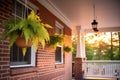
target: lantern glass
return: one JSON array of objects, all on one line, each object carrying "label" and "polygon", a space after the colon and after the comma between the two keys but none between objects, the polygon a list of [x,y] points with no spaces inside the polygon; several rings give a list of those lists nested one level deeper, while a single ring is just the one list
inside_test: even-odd
[{"label": "lantern glass", "polygon": [[96,32],[98,31],[97,27],[98,23],[96,20],[93,20],[92,24],[91,22],[93,30]]}]

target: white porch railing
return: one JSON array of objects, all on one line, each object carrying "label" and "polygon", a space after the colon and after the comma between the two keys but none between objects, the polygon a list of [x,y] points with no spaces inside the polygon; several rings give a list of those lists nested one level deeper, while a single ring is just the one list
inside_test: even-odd
[{"label": "white porch railing", "polygon": [[95,61],[97,60],[92,60],[90,61],[85,61],[83,62],[84,66],[83,64],[84,70],[84,78],[90,77],[94,77],[94,78],[96,77],[99,78],[97,77],[102,78],[120,78],[120,61],[115,60],[117,61],[113,61],[99,60]]}]

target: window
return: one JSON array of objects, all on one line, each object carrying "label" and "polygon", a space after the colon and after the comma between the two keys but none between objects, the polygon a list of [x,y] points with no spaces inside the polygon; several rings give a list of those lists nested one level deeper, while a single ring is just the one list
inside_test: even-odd
[{"label": "window", "polygon": [[63,34],[63,27],[60,23],[56,21],[56,26],[55,24],[56,28],[55,26],[55,32],[58,34]]},{"label": "window", "polygon": [[[60,44],[58,45],[57,46],[55,52],[55,60],[56,64],[62,64],[63,62],[63,46],[64,45]],[[56,25],[55,32],[58,34],[63,34],[63,26],[59,23],[56,21]]]},{"label": "window", "polygon": [[[31,66],[35,66],[35,56],[34,47],[32,46],[28,48],[27,47],[27,51],[25,55],[25,57],[22,53],[22,49],[16,46],[16,44],[15,44],[11,47],[10,52],[10,66],[11,68],[18,67],[24,67]],[[36,10],[35,9],[35,8],[33,5],[34,8],[33,8],[28,5],[25,7],[25,4],[23,0],[14,0],[14,4],[12,10],[12,15],[16,17],[16,18],[23,19],[21,18],[26,18],[28,14],[29,14],[32,9]],[[32,5],[32,4],[28,2],[28,3]]]},{"label": "window", "polygon": [[56,47],[55,54],[55,59],[56,63],[59,63],[57,64],[62,63],[63,63],[63,50],[62,49],[63,47],[59,45]]}]

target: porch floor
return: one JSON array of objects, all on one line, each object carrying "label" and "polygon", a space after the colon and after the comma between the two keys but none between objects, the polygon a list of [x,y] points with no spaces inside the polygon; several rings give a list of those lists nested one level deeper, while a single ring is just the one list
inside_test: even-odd
[{"label": "porch floor", "polygon": [[[120,79],[110,78],[99,78],[92,77],[84,79],[85,80],[120,80]],[[73,80],[75,80],[74,76],[72,79]]]}]

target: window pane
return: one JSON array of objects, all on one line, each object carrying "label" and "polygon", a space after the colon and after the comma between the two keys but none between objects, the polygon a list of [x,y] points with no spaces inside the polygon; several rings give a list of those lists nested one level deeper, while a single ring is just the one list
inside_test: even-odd
[{"label": "window pane", "polygon": [[14,15],[15,16],[18,18],[26,18],[29,13],[31,12],[31,8],[30,10],[27,6],[26,8],[23,4],[25,3],[21,3],[17,1],[14,1],[14,6],[13,4],[12,12]]},{"label": "window pane", "polygon": [[11,59],[11,65],[18,65],[23,63],[26,64],[30,64],[31,62],[31,47],[27,48],[27,52],[26,52],[25,56],[23,56],[22,51],[22,49],[18,47],[14,44],[13,48],[12,46],[10,52],[11,56],[10,61]]},{"label": "window pane", "polygon": [[14,1],[14,3],[12,13],[17,16],[23,18],[24,14],[23,16],[25,10],[25,6],[24,6],[20,3],[16,1]]},{"label": "window pane", "polygon": [[61,47],[57,47],[55,53],[55,58],[56,62],[61,62],[62,61],[61,58],[62,56],[61,55],[62,51],[61,53]]},{"label": "window pane", "polygon": [[58,27],[56,27],[56,33],[58,34],[62,34],[62,29],[61,29]]}]

